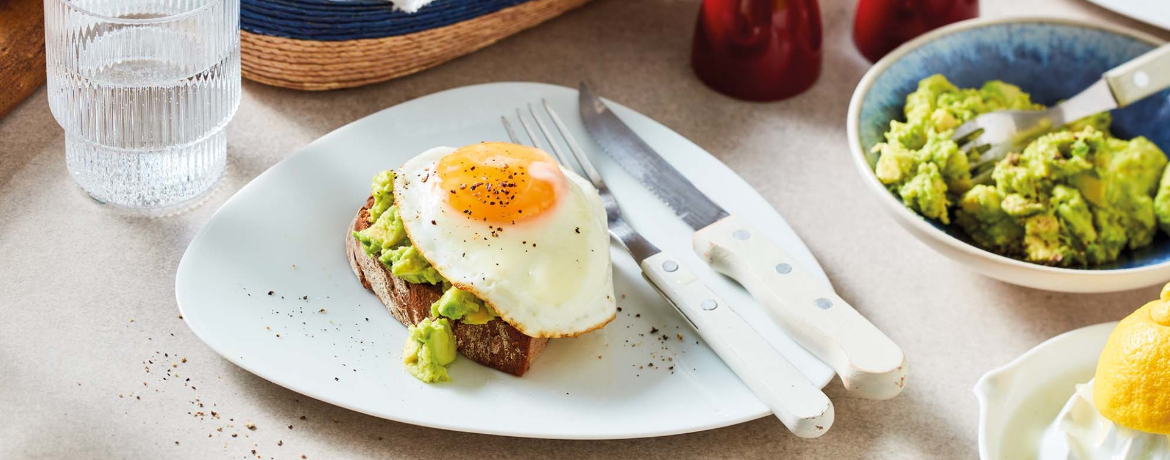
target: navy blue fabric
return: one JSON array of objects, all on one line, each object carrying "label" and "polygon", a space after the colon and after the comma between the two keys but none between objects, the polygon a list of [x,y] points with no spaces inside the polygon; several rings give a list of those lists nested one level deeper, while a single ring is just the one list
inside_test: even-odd
[{"label": "navy blue fabric", "polygon": [[[897,60],[877,78],[862,102],[859,129],[861,143],[865,152],[882,140],[891,120],[904,120],[903,108],[906,96],[917,88],[918,80],[940,72],[959,87],[978,87],[988,80],[998,79],[1017,85],[1032,95],[1034,101],[1050,105],[1073,96],[1100,78],[1104,72],[1153,48],[1151,44],[1126,36],[1099,29],[1074,25],[1042,23],[1008,23],[969,29],[944,36],[925,44]],[[1113,134],[1124,139],[1144,135],[1166,152],[1170,152],[1170,91],[1165,91],[1123,109],[1114,111]],[[1137,251],[1124,251],[1118,262],[1096,268],[1101,269],[1135,268],[1170,260],[1170,238],[1160,232],[1152,245]],[[961,240],[970,241],[960,228],[928,220],[934,226]],[[877,159],[870,153],[871,164]]]},{"label": "navy blue fabric", "polygon": [[391,2],[379,0],[241,0],[241,29],[256,34],[305,40],[330,41],[376,38],[404,35],[454,24],[498,11],[502,9],[524,3],[532,0],[437,0],[412,14],[408,14],[394,8]]}]

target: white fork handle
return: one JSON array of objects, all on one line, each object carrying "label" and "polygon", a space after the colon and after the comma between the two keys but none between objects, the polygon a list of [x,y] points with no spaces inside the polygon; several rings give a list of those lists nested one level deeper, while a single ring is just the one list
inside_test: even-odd
[{"label": "white fork handle", "polygon": [[678,260],[665,253],[660,253],[641,261],[643,273],[650,283],[682,312],[712,349],[761,401],[765,403],[790,431],[801,438],[814,438],[822,435],[833,425],[834,411],[831,401],[782,355],[691,272],[681,265]]},{"label": "white fork handle", "polygon": [[744,220],[732,215],[696,232],[693,241],[695,251],[718,271],[736,280],[743,285],[774,319],[803,346],[835,369],[850,393],[868,399],[887,399],[899,394],[905,383],[908,368],[902,350],[822,281],[815,278],[783,250]]},{"label": "white fork handle", "polygon": [[1120,108],[1165,89],[1170,87],[1170,44],[1159,47],[1105,73],[1104,78],[1108,84]]}]

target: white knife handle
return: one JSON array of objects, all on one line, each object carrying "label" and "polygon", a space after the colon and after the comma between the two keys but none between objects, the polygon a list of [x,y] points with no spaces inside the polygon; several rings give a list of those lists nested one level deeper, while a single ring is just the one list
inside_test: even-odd
[{"label": "white knife handle", "polygon": [[696,232],[693,241],[695,251],[718,271],[736,280],[743,285],[774,319],[803,346],[833,368],[841,378],[847,390],[853,394],[868,399],[888,399],[898,394],[903,388],[907,374],[907,367],[902,350],[822,281],[816,278],[765,235],[737,216],[729,216]]},{"label": "white knife handle", "polygon": [[1163,45],[1109,71],[1104,74],[1104,78],[1109,86],[1119,107],[1123,107],[1169,87],[1170,87],[1170,45]]},{"label": "white knife handle", "polygon": [[665,253],[659,253],[642,261],[641,266],[644,274],[651,284],[683,313],[707,343],[760,400],[765,403],[790,431],[801,438],[812,438],[822,436],[834,422],[834,411],[831,401],[782,355],[691,272],[681,265],[678,260]]}]

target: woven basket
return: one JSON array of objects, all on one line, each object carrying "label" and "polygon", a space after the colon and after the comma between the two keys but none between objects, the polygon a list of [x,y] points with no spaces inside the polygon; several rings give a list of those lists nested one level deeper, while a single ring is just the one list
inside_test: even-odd
[{"label": "woven basket", "polygon": [[274,86],[305,90],[326,90],[361,86],[386,80],[420,71],[474,51],[582,5],[589,0],[438,0],[412,14],[397,11],[389,2],[374,0],[241,0],[241,55],[243,77]]}]

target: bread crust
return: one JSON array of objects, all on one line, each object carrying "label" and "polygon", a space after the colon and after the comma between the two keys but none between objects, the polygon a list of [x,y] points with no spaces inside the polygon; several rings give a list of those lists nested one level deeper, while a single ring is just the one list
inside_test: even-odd
[{"label": "bread crust", "polygon": [[[346,254],[352,268],[364,287],[372,291],[396,319],[405,325],[413,325],[430,316],[430,307],[442,294],[441,289],[435,285],[409,283],[395,276],[375,258],[367,255],[352,233],[369,227],[369,208],[374,203],[371,196],[353,219],[346,233]],[[471,325],[456,321],[452,322],[457,350],[472,361],[519,377],[527,372],[536,358],[547,346],[549,339],[526,336],[511,325],[498,318],[481,325]]]}]

